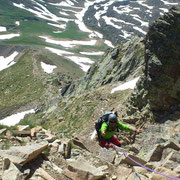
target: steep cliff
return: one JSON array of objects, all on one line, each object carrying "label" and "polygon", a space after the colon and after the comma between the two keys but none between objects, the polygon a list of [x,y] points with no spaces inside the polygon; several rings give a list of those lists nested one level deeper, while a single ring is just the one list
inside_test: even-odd
[{"label": "steep cliff", "polygon": [[180,116],[180,6],[177,6],[170,9],[170,11],[153,23],[148,32],[145,39],[145,69],[144,74],[142,77],[133,93],[129,99],[127,111],[127,114],[135,116],[137,115],[142,116],[159,121],[165,120],[171,117],[175,119]]}]

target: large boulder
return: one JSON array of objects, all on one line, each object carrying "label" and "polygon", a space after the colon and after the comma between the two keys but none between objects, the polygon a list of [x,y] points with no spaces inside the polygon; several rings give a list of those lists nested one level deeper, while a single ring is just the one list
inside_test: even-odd
[{"label": "large boulder", "polygon": [[68,177],[74,180],[85,180],[83,179],[90,180],[96,180],[100,179],[105,176],[105,173],[100,170],[97,168],[91,165],[90,163],[83,159],[79,160],[72,160],[68,162],[68,169],[63,170],[62,173]]},{"label": "large boulder", "polygon": [[28,162],[32,160],[37,157],[40,153],[48,147],[48,144],[45,140],[44,142],[31,144],[32,145],[20,146],[14,146],[12,147],[8,150],[0,150],[0,156],[1,156],[8,159],[16,165],[18,166],[22,166],[26,164]]}]

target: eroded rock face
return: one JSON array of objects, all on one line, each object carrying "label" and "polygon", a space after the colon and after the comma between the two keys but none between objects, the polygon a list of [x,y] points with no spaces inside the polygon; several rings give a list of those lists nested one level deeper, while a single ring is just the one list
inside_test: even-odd
[{"label": "eroded rock face", "polygon": [[129,41],[121,45],[120,45],[113,49],[108,49],[100,61],[93,64],[83,78],[79,81],[73,82],[64,86],[61,92],[62,95],[67,95],[72,93],[73,92],[77,94],[82,92],[86,90],[88,90],[102,86],[107,84],[116,82],[120,81],[124,81],[133,77],[139,76],[139,74],[142,74],[142,68],[144,65],[144,47],[143,38],[136,36]]},{"label": "eroded rock face", "polygon": [[147,111],[147,115],[150,112],[147,109],[151,111],[154,119],[158,120],[159,118],[163,118],[176,111],[176,114],[178,117],[177,113],[180,109],[180,6],[176,6],[171,9],[162,17],[157,20],[150,28],[145,39],[145,69],[144,74],[137,86],[130,99],[128,109],[129,107],[128,115],[131,115],[135,112],[131,110],[135,107],[137,111],[143,112]]},{"label": "eroded rock face", "polygon": [[143,38],[135,37],[130,41],[126,43],[115,48],[109,52],[105,56],[101,61],[100,63],[95,64],[91,67],[81,83],[77,89],[77,91],[85,90],[86,89],[95,88],[112,82],[123,81],[129,77],[130,75],[133,76],[137,76],[138,73],[141,73],[141,68],[144,63],[143,55],[144,53],[144,46],[143,41],[142,43]]}]

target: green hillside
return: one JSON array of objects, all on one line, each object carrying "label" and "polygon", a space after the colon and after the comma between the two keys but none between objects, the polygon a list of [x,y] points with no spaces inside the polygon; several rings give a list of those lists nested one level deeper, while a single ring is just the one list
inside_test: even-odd
[{"label": "green hillside", "polygon": [[[67,41],[76,40],[83,40],[90,41],[89,36],[88,38],[89,33],[80,31],[78,25],[73,22],[73,18],[67,22],[66,29],[62,29],[58,27],[49,24],[56,24],[56,25],[64,23],[63,20],[57,23],[38,17],[34,14],[24,9],[19,8],[13,5],[11,1],[2,0],[0,3],[0,26],[3,26],[7,28],[7,32],[0,32],[0,35],[12,33],[17,33],[21,35],[19,37],[15,37],[11,39],[6,40],[0,40],[0,45],[22,45],[34,47],[34,46],[39,47],[53,47],[59,49],[66,49],[63,47],[52,43],[48,43],[43,39],[38,36],[44,36],[48,37],[57,41],[60,40],[69,40]],[[108,46],[101,42],[100,42],[93,46],[89,46],[81,44],[71,49],[67,50],[71,52],[78,53],[83,49],[85,51],[91,51],[104,50]],[[59,9],[54,6],[45,3],[47,9],[54,15],[58,15]],[[25,1],[22,3],[26,5],[31,9],[34,10],[34,6],[33,2]],[[93,56],[91,57],[95,60],[99,59],[99,57]],[[53,33],[57,31],[61,31],[61,33]],[[20,25],[16,25],[17,20]]]},{"label": "green hillside", "polygon": [[[73,56],[79,61],[80,58],[89,58],[89,60],[96,61],[100,60],[101,55],[91,55],[81,54],[81,52],[92,52],[105,51],[107,47],[103,40],[94,38],[97,41],[95,45],[86,45],[92,40],[89,36],[90,33],[84,32],[80,30],[78,25],[73,20],[73,15],[68,17],[70,21],[64,22],[63,20],[58,22],[52,21],[38,17],[33,11],[40,11],[44,8],[55,16],[62,18],[68,18],[59,14],[59,9],[47,2],[25,0],[21,3],[9,0],[0,0],[0,26],[6,28],[6,31],[0,32],[0,35],[19,34],[18,37],[7,39],[0,39],[0,45],[2,48],[0,56],[4,56],[6,58],[19,49],[26,49],[15,58],[16,64],[0,72],[0,119],[1,119],[18,111],[22,111],[28,109],[37,107],[41,104],[48,104],[50,100],[60,95],[60,90],[65,84],[82,77],[85,72],[81,69],[79,65],[72,61],[68,56]],[[64,41],[64,43],[73,41],[80,42],[68,48],[65,46],[54,43],[46,42],[45,39],[38,37],[43,36],[55,41]],[[52,74],[45,73],[41,66],[41,62],[51,65],[55,65],[57,67]],[[49,47],[67,52],[68,55],[52,53],[50,50],[44,48]],[[51,25],[52,24],[59,25],[66,24],[65,29]],[[17,3],[20,7],[16,7]],[[84,40],[87,44],[83,44]]]},{"label": "green hillside", "polygon": [[[78,67],[78,66],[73,63],[63,59],[59,59],[58,55],[48,53],[47,51],[43,51],[39,49],[40,50],[27,50],[18,60],[16,64],[0,72],[0,107],[1,117],[5,116],[6,110],[9,109],[14,110],[12,109],[17,109],[22,106],[24,106],[35,101],[34,107],[38,104],[48,100],[53,96],[59,96],[59,90],[62,86],[64,81],[70,77],[75,79],[82,76],[83,72]],[[57,67],[55,73],[51,74],[45,73],[41,66],[41,62],[45,62],[45,63],[54,65]],[[73,69],[77,69],[74,72]],[[63,76],[65,79],[62,79]]]}]

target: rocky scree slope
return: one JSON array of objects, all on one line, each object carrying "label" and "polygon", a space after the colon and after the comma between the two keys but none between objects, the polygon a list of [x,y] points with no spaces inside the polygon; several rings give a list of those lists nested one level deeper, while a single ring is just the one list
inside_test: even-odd
[{"label": "rocky scree slope", "polygon": [[63,137],[63,134],[53,134],[50,130],[46,130],[39,126],[31,129],[29,126],[18,126],[12,131],[5,129],[1,129],[0,133],[1,137],[0,154],[0,179],[5,180],[12,180],[27,179],[31,180],[35,179],[46,180],[90,180],[94,179],[109,180],[134,180],[138,179],[149,180],[154,180],[159,179],[166,180],[166,176],[171,176],[177,179],[180,178],[179,153],[180,149],[179,142],[175,141],[174,137],[178,137],[180,128],[180,119],[177,121],[168,121],[164,124],[160,124],[156,126],[148,125],[144,128],[144,132],[136,136],[135,141],[132,135],[128,133],[120,133],[118,138],[121,138],[122,148],[120,149],[137,162],[164,175],[164,176],[145,169],[139,166],[128,158],[122,153],[111,148],[110,149],[100,148],[99,149],[97,141],[90,141],[89,139],[74,137],[70,139]]}]

